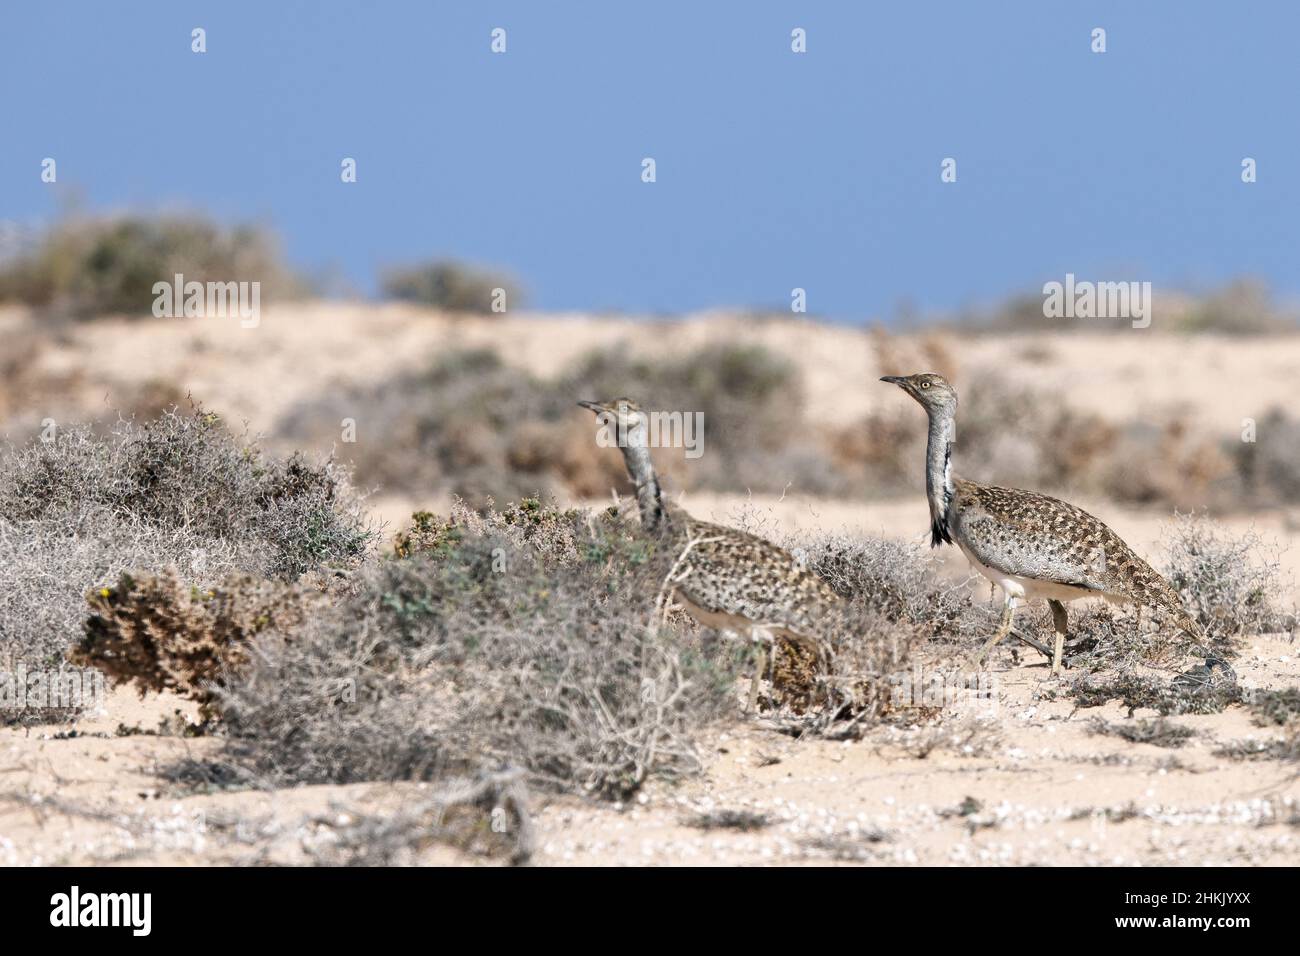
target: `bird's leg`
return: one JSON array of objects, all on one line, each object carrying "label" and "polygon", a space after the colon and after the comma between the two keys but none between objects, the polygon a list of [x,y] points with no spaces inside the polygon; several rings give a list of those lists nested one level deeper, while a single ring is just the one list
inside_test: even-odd
[{"label": "bird's leg", "polygon": [[1051,677],[1058,677],[1061,669],[1064,643],[1067,632],[1067,614],[1064,605],[1058,600],[1050,599],[1048,603],[1051,609],[1056,633],[1055,638]]},{"label": "bird's leg", "polygon": [[744,709],[746,713],[755,710],[757,702],[761,680],[767,668],[769,660],[768,647],[766,642],[769,638],[759,627],[755,626],[751,630],[751,638],[758,647],[758,653],[755,672],[751,678],[749,694]]},{"label": "bird's leg", "polygon": [[759,645],[758,656],[755,672],[751,678],[749,694],[745,708],[746,713],[756,710],[761,680],[768,664],[768,652],[765,645]]},{"label": "bird's leg", "polygon": [[995,633],[972,659],[972,663],[976,666],[980,665],[991,649],[1005,638],[1011,629],[1014,609],[1013,598],[1007,594],[1004,603],[1004,613],[1002,622]]}]

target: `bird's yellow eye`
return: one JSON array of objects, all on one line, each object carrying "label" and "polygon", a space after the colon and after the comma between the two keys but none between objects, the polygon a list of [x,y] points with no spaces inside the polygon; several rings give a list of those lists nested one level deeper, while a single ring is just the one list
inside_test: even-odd
[{"label": "bird's yellow eye", "polygon": [[927,381],[923,381],[920,386],[924,389],[928,389],[931,385],[931,383]]}]

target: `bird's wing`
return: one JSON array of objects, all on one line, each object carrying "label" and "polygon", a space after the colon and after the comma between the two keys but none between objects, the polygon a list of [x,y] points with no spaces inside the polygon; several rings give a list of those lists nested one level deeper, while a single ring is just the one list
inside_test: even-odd
[{"label": "bird's wing", "polygon": [[1202,631],[1170,584],[1103,522],[1081,509],[1051,497],[1024,491],[957,481],[957,491],[962,507],[958,510],[962,538],[975,557],[987,565],[1012,574],[1079,587],[1111,595],[1121,595],[1141,605],[1167,609],[1180,629],[1199,640]]},{"label": "bird's wing", "polygon": [[692,542],[683,562],[691,566],[678,588],[694,602],[708,610],[739,615],[758,623],[781,623],[798,629],[808,627],[819,612],[838,603],[839,598],[826,582],[804,567],[799,556],[764,539],[732,528],[691,519],[683,530],[676,535],[674,546],[685,551],[688,542]]},{"label": "bird's wing", "polygon": [[1122,591],[1115,572],[1135,560],[1145,565],[1112,530],[1088,512],[1054,498],[1025,491],[960,482],[957,489],[959,502],[957,526],[962,543],[976,559],[987,566],[1009,574],[1101,592]]}]

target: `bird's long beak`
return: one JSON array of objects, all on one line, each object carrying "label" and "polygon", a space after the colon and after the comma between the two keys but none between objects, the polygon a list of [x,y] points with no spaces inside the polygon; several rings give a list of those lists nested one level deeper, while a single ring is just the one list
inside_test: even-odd
[{"label": "bird's long beak", "polygon": [[603,407],[595,402],[583,400],[581,400],[576,403],[578,406],[583,407],[598,413],[604,411]]},{"label": "bird's long beak", "polygon": [[906,379],[900,376],[885,376],[880,379],[880,381],[901,386],[905,385]]}]

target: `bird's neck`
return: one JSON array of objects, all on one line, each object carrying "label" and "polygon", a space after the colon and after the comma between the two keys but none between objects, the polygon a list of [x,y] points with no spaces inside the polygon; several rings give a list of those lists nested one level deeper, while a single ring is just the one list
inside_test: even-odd
[{"label": "bird's neck", "polygon": [[634,484],[643,527],[647,530],[656,530],[664,517],[664,510],[659,482],[651,458],[646,428],[643,424],[626,431],[621,448],[629,474]]},{"label": "bird's neck", "polygon": [[930,413],[926,460],[926,487],[931,519],[932,547],[944,542],[951,543],[948,528],[948,513],[954,494],[952,467],[952,456],[955,443],[955,420],[952,412],[937,412]]}]

